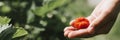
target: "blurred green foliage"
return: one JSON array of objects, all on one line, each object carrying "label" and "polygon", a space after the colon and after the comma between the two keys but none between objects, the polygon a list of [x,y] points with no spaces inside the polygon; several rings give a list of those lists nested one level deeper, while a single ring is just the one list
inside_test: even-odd
[{"label": "blurred green foliage", "polygon": [[[7,24],[12,24],[12,27],[9,28],[4,30],[2,34],[1,32],[0,39],[1,40],[81,40],[79,39],[71,39],[64,37],[63,33],[63,29],[67,26],[69,26],[69,21],[70,21],[75,18],[77,17],[81,17],[82,16],[87,17],[89,14],[90,16],[90,14],[93,9],[93,8],[88,5],[87,0],[4,0],[0,1],[0,16],[7,16],[4,18],[6,19],[2,19],[3,17],[2,18],[0,17],[0,22],[1,23],[0,25]],[[8,37],[11,39],[5,39],[3,38],[8,38]],[[11,35],[11,36],[9,35],[10,33]],[[4,21],[6,22],[3,22]]]},{"label": "blurred green foliage", "polygon": [[[12,24],[12,27],[9,28],[13,29],[8,32],[7,31],[4,33],[7,33],[7,34],[2,34],[2,36],[6,36],[5,37],[1,37],[0,39],[2,40],[6,40],[4,38],[8,37],[9,36],[8,34],[10,34],[11,34],[10,39],[7,40],[81,40],[79,39],[69,39],[65,37],[64,37],[63,33],[63,29],[67,26],[69,26],[69,21],[70,21],[75,18],[77,17],[84,16],[85,16],[85,17],[89,15],[92,9],[92,8],[89,7],[86,0],[13,0],[15,1],[11,0],[12,1],[8,0],[2,0],[4,1],[0,1],[0,16],[5,16],[9,18],[10,18],[10,20],[6,20],[2,19],[0,22],[2,23],[2,21],[6,21],[5,23],[9,24]],[[7,21],[11,21],[9,23]],[[5,32],[3,30],[3,33]],[[7,30],[9,29],[4,29]]]},{"label": "blurred green foliage", "polygon": [[0,15],[0,25],[8,24],[9,23],[11,19],[10,19],[6,17],[1,17]]}]

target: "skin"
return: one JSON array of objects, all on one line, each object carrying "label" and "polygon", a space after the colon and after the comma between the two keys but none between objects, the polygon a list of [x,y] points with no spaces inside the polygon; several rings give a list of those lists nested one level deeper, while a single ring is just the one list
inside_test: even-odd
[{"label": "skin", "polygon": [[90,23],[89,27],[85,29],[81,29],[77,30],[77,29],[71,26],[65,28],[64,31],[64,36],[68,37],[69,38],[79,38],[77,37],[81,38],[80,37],[84,38],[88,37],[92,37],[96,35],[102,34],[106,34],[109,33],[110,30],[115,22],[116,19],[120,10],[120,0],[102,0],[96,7],[93,11],[90,16],[87,17],[87,18],[90,22]]}]

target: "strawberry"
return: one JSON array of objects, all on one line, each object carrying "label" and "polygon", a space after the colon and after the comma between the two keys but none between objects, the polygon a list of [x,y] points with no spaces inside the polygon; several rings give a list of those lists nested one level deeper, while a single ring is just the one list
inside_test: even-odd
[{"label": "strawberry", "polygon": [[83,17],[78,17],[80,18],[76,18],[71,24],[71,26],[73,26],[75,28],[79,29],[83,29],[88,27],[90,23],[89,23],[88,19],[87,19]]}]

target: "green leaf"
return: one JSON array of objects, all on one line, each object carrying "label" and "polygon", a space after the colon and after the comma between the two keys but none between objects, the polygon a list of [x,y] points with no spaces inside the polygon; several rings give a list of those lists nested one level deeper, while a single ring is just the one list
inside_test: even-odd
[{"label": "green leaf", "polygon": [[11,19],[10,19],[6,17],[1,17],[0,15],[0,25],[8,24],[9,23]]},{"label": "green leaf", "polygon": [[34,21],[35,16],[31,10],[29,10],[27,14],[27,23],[30,23]]},{"label": "green leaf", "polygon": [[20,37],[28,34],[28,32],[24,29],[20,27],[21,28],[18,28],[16,32],[13,36],[12,38]]}]

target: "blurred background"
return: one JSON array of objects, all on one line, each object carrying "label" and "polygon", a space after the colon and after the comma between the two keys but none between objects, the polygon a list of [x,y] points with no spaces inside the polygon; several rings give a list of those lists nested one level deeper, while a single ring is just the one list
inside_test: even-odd
[{"label": "blurred background", "polygon": [[113,27],[109,33],[110,34],[102,35],[98,35],[94,37],[88,38],[78,38],[70,39],[66,37],[64,37],[63,32],[64,34],[63,29],[68,26],[69,26],[69,22],[73,19],[79,17],[86,17],[90,15],[94,8],[101,0],[1,0],[0,3],[0,40],[119,40],[120,34],[119,27],[120,29],[120,13],[119,15],[116,21],[116,22]]}]

